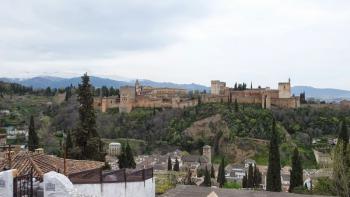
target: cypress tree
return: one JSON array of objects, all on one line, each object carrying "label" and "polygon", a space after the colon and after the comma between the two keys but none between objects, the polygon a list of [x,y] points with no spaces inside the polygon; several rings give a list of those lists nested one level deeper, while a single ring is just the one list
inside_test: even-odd
[{"label": "cypress tree", "polygon": [[132,151],[132,150],[127,140],[126,149],[125,147],[125,152],[127,164],[127,168],[136,168],[136,165]]},{"label": "cypress tree", "polygon": [[39,139],[37,134],[35,130],[34,118],[32,115],[30,118],[29,130],[28,143],[28,147],[29,151],[35,151],[36,147],[37,149],[39,144]]},{"label": "cypress tree", "polygon": [[100,149],[101,143],[98,133],[97,135],[96,125],[95,114],[93,106],[93,100],[92,85],[91,87],[89,76],[85,73],[82,77],[82,84],[79,84],[78,95],[78,100],[80,104],[79,109],[79,122],[78,127],[75,132],[75,143],[78,148],[79,152],[75,154],[78,159],[103,160],[103,155],[100,154]]},{"label": "cypress tree", "polygon": [[67,130],[66,135],[67,133],[66,140],[66,145],[67,149],[71,149],[73,146],[72,137],[71,139],[71,134],[70,130]]},{"label": "cypress tree", "polygon": [[205,186],[210,187],[211,185],[211,179],[210,174],[207,168],[207,165],[205,169],[204,184]]},{"label": "cypress tree", "polygon": [[172,169],[172,164],[170,156],[168,158],[168,171],[171,171]]},{"label": "cypress tree", "polygon": [[262,175],[258,168],[257,168],[255,164],[254,171],[254,179],[253,177],[254,181],[253,186],[257,188],[258,187],[259,187],[262,182]]},{"label": "cypress tree", "polygon": [[179,171],[179,162],[177,158],[176,158],[174,166],[174,171]]},{"label": "cypress tree", "polygon": [[213,163],[211,166],[211,178],[214,178],[215,180],[215,171]]},{"label": "cypress tree", "polygon": [[292,160],[292,167],[290,179],[290,183],[289,192],[293,192],[293,190],[295,187],[302,186],[303,184],[303,170],[301,162],[301,158],[300,158],[298,149],[296,148],[295,148],[293,153]]},{"label": "cypress tree", "polygon": [[226,183],[225,170],[225,162],[223,157],[222,160],[220,164],[218,174],[217,181],[219,184],[219,186],[220,188],[224,186],[223,185]]},{"label": "cypress tree", "polygon": [[345,118],[342,118],[340,130],[338,138],[338,141],[343,141],[343,145],[344,147],[343,146],[344,153],[346,151],[348,143],[349,143],[349,138],[347,126]]},{"label": "cypress tree", "polygon": [[266,190],[269,191],[280,192],[281,190],[281,173],[280,156],[279,151],[278,138],[276,128],[276,123],[274,119],[273,118],[272,131],[269,150],[269,159],[267,175],[267,181]]},{"label": "cypress tree", "polygon": [[242,188],[247,188],[247,174],[245,174],[244,178],[243,176],[242,184]]},{"label": "cypress tree", "polygon": [[234,104],[234,109],[236,113],[237,111],[238,113],[239,109],[237,98],[236,97]]},{"label": "cypress tree", "polygon": [[128,163],[126,155],[126,148],[123,144],[122,148],[121,153],[118,157],[118,164],[120,169],[127,168],[128,168]]},{"label": "cypress tree", "polygon": [[[349,165],[347,165],[347,159],[349,159],[350,155],[350,147],[346,150],[344,150],[344,144],[343,140],[339,140],[333,151],[333,175],[334,185],[338,196],[343,197],[349,197],[350,195],[350,172]],[[344,156],[344,152],[346,153]]]},{"label": "cypress tree", "polygon": [[252,164],[249,164],[248,173],[247,184],[247,188],[253,188],[254,184],[253,172],[253,168]]}]

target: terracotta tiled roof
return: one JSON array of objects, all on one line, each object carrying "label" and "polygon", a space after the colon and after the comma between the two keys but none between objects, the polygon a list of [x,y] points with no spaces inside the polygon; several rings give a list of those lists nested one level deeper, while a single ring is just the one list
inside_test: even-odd
[{"label": "terracotta tiled roof", "polygon": [[[64,172],[64,159],[55,156],[38,153],[27,152],[21,151],[12,157],[11,163],[12,169],[17,169],[19,174],[20,175],[24,175],[29,173],[33,166],[33,175],[38,177],[42,177],[46,173],[52,171],[58,171],[62,173]],[[93,169],[100,168],[105,164],[102,162],[82,160],[77,160],[67,159],[66,162],[67,175],[74,173]],[[0,161],[0,171],[9,165],[8,160],[3,160],[5,161]]]}]

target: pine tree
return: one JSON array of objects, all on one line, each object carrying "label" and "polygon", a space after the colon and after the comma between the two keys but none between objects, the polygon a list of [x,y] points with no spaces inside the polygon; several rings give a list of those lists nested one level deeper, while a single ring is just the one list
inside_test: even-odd
[{"label": "pine tree", "polygon": [[29,130],[28,143],[28,147],[29,151],[35,151],[36,147],[37,149],[39,145],[39,139],[37,134],[35,130],[34,118],[32,115],[30,118]]},{"label": "pine tree", "polygon": [[247,185],[247,176],[246,172],[244,178],[243,176],[242,184],[242,188],[248,188]]},{"label": "pine tree", "polygon": [[136,164],[134,158],[131,147],[130,148],[129,142],[127,142],[125,150],[126,157],[127,163],[127,168],[136,168]]},{"label": "pine tree", "polygon": [[253,188],[254,184],[254,180],[253,175],[254,177],[253,172],[253,168],[252,164],[249,164],[248,173],[247,184],[247,188]]},{"label": "pine tree", "polygon": [[174,171],[177,171],[178,173],[179,169],[179,162],[177,158],[176,158],[174,166]]},{"label": "pine tree", "polygon": [[222,186],[226,183],[225,170],[225,162],[223,157],[222,160],[220,164],[218,173],[217,182],[219,183],[219,187],[224,187]]},{"label": "pine tree", "polygon": [[207,167],[206,165],[204,176],[204,184],[205,186],[210,187],[211,185],[211,179],[210,174],[207,168]]},{"label": "pine tree", "polygon": [[101,143],[99,135],[97,134],[96,125],[95,114],[93,106],[93,97],[92,88],[89,77],[86,73],[82,78],[82,84],[79,84],[78,95],[78,100],[80,104],[79,109],[79,122],[78,127],[75,131],[74,136],[75,134],[75,144],[78,148],[78,153],[75,153],[75,157],[79,159],[103,160],[103,156],[100,152]]},{"label": "pine tree", "polygon": [[215,180],[215,172],[214,165],[211,165],[211,178],[214,178]]},{"label": "pine tree", "polygon": [[302,186],[303,184],[303,171],[301,162],[301,158],[300,158],[298,149],[296,148],[295,148],[293,153],[292,160],[292,168],[290,178],[290,183],[289,192],[293,192],[293,190],[295,187]]},{"label": "pine tree", "polygon": [[168,158],[168,171],[171,171],[172,169],[172,164],[170,156]]},{"label": "pine tree", "polygon": [[278,138],[276,128],[276,123],[274,119],[273,118],[272,131],[270,142],[269,153],[269,159],[267,175],[267,181],[266,190],[269,191],[280,192],[281,190],[281,173],[280,156],[279,151]]}]

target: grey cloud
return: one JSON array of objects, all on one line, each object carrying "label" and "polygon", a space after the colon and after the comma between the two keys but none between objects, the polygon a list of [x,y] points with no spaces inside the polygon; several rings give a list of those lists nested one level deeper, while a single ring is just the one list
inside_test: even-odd
[{"label": "grey cloud", "polygon": [[2,9],[13,9],[11,13],[5,11],[1,13],[0,29],[5,30],[11,29],[14,33],[0,37],[0,53],[4,58],[15,59],[23,58],[28,59],[34,58],[44,59],[67,58],[107,57],[122,51],[156,49],[170,45],[178,40],[177,36],[172,34],[170,29],[177,25],[190,22],[195,19],[206,15],[209,9],[205,1],[189,1],[181,0],[171,1],[164,0],[160,1],[51,1],[23,1],[20,3],[9,3]]}]

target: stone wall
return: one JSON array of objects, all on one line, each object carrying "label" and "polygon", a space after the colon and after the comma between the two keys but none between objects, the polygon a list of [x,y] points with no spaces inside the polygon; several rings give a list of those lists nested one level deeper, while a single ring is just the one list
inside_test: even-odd
[{"label": "stone wall", "polygon": [[271,105],[281,108],[299,108],[300,106],[300,98],[298,97],[292,97],[290,98],[272,98],[271,101]]}]

